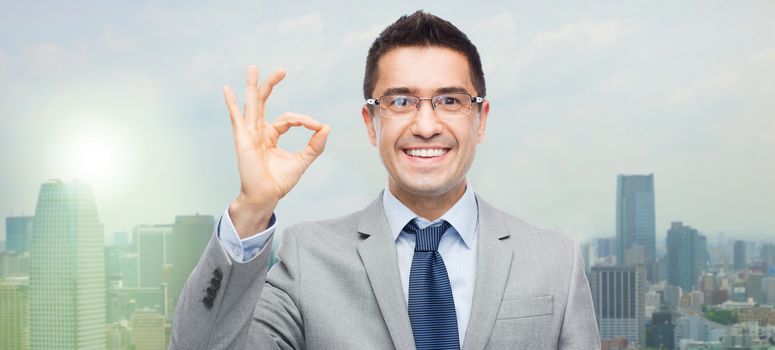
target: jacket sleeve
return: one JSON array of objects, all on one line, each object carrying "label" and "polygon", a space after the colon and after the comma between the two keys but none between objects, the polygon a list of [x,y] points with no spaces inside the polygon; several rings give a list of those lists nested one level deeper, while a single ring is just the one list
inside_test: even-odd
[{"label": "jacket sleeve", "polygon": [[559,349],[568,350],[573,349],[584,350],[601,348],[600,339],[589,283],[585,273],[584,262],[578,242],[573,241],[573,261],[569,287],[568,298],[561,331],[559,343]]},{"label": "jacket sleeve", "polygon": [[283,242],[278,251],[279,261],[269,272],[269,266],[272,250],[272,237],[260,251],[255,258],[245,263],[236,262],[227,253],[214,233],[196,267],[188,279],[179,299],[175,313],[169,349],[303,349],[303,326],[298,305],[297,259],[294,235],[290,229],[282,233]]}]

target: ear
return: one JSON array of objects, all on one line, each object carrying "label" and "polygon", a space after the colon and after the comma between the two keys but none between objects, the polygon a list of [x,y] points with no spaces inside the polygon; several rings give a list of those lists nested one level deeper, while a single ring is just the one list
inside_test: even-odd
[{"label": "ear", "polygon": [[364,124],[365,124],[370,142],[373,146],[377,146],[376,127],[374,117],[370,114],[369,109],[366,104],[364,105],[361,112]]},{"label": "ear", "polygon": [[479,126],[477,132],[477,143],[481,143],[483,141],[484,137],[486,124],[489,113],[490,107],[489,101],[485,99],[482,103],[481,108],[479,115]]}]

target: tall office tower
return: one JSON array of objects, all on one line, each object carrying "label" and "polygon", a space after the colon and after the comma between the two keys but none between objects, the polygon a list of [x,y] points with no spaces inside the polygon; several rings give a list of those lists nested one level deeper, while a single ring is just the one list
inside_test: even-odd
[{"label": "tall office tower", "polygon": [[685,226],[680,222],[673,222],[668,232],[666,241],[668,250],[668,284],[681,287],[685,293],[693,291],[697,285],[700,275],[704,270],[707,254],[706,241],[703,236],[699,234],[697,230],[689,226]]},{"label": "tall office tower", "polygon": [[177,304],[178,298],[186,281],[196,265],[213,233],[215,221],[213,216],[197,214],[193,216],[177,216],[173,229],[173,249],[172,253],[173,257],[172,276],[173,284],[172,289],[173,301],[172,306],[173,310]]},{"label": "tall office tower", "polygon": [[619,337],[626,337],[629,341],[644,347],[646,342],[645,313],[645,271],[642,266],[628,268],[606,267],[593,267],[591,277],[591,285],[596,317],[602,339],[611,339]]},{"label": "tall office tower", "polygon": [[757,257],[756,246],[757,248],[757,242],[751,241],[746,241],[745,245],[746,249],[746,263],[750,266],[752,265]]},{"label": "tall office tower", "polygon": [[746,255],[746,246],[745,241],[737,240],[734,244],[734,255],[733,259],[734,263],[734,270],[742,270],[747,268]]},{"label": "tall office tower", "polygon": [[29,349],[29,343],[30,339],[29,334],[30,330],[29,325],[29,277],[12,277],[5,279],[0,279],[0,349],[9,350],[18,350]]},{"label": "tall office tower", "polygon": [[146,309],[135,310],[131,317],[132,342],[135,350],[151,350],[166,349],[165,338],[165,321],[163,315],[156,310]]},{"label": "tall office tower", "polygon": [[760,253],[760,258],[765,266],[765,274],[770,266],[775,266],[775,244],[768,243],[762,245]]},{"label": "tall office tower", "polygon": [[616,240],[615,236],[610,238],[601,238],[597,239],[596,245],[598,249],[597,253],[598,257],[616,256]]},{"label": "tall office tower", "polygon": [[127,287],[138,287],[138,256],[136,252],[129,252],[124,252],[119,254],[119,259],[121,271],[121,276],[122,284]]},{"label": "tall office tower", "polygon": [[16,217],[6,217],[6,243],[5,250],[20,253],[26,252],[29,248],[28,244],[30,235],[32,232],[34,217],[30,216],[20,216]]},{"label": "tall office tower", "polygon": [[36,209],[34,230],[30,240],[30,316],[32,349],[106,349],[106,308],[105,301],[106,289],[104,263],[103,225],[99,221],[93,193],[89,184],[82,182],[65,183],[58,180],[41,185]]},{"label": "tall office tower", "polygon": [[697,234],[696,249],[698,256],[697,266],[697,270],[700,274],[706,270],[710,260],[707,245],[707,239],[705,235]]},{"label": "tall office tower", "polygon": [[172,264],[171,252],[172,248],[172,225],[143,225],[135,227],[133,237],[137,238],[136,239],[138,271],[138,287],[159,287],[163,282],[163,268],[165,264]]},{"label": "tall office tower", "polygon": [[649,280],[653,282],[653,262],[655,262],[656,246],[655,202],[653,174],[647,175],[619,175],[617,183],[616,232],[617,246],[617,264],[621,267],[629,267],[625,263],[625,253],[635,245],[642,246],[645,251],[647,273]]},{"label": "tall office tower", "polygon": [[766,277],[762,279],[762,294],[763,304],[771,305],[775,306],[775,276],[769,276],[771,277]]},{"label": "tall office tower", "polygon": [[110,280],[112,278],[116,278],[120,280],[122,272],[120,257],[120,253],[118,248],[114,246],[109,246],[104,248],[105,269],[107,278]]},{"label": "tall office tower", "polygon": [[747,277],[745,285],[747,297],[752,298],[754,302],[761,303],[764,301],[762,293],[762,281],[765,276],[761,274],[757,273],[750,273]]},{"label": "tall office tower", "polygon": [[667,281],[667,259],[666,255],[662,255],[657,258],[655,272],[655,278],[654,280],[658,282]]}]

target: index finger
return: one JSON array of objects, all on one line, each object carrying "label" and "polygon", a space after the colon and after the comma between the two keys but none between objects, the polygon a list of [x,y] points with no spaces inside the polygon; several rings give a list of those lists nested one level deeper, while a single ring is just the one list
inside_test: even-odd
[{"label": "index finger", "polygon": [[273,89],[278,83],[284,79],[286,72],[284,69],[281,68],[269,75],[262,83],[258,89],[257,96],[258,94],[258,103],[260,108],[259,113],[259,118],[258,118],[261,122],[265,122],[265,104]]}]

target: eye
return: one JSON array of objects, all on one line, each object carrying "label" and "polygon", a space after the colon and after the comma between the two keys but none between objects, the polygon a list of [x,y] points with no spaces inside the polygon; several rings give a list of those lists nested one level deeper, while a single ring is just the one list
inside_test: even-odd
[{"label": "eye", "polygon": [[405,107],[409,105],[410,104],[409,99],[407,96],[393,96],[390,105],[396,107]]},{"label": "eye", "polygon": [[440,96],[439,97],[439,103],[443,105],[449,106],[453,106],[460,105],[461,103],[460,98],[456,96],[452,95],[442,95]]}]

